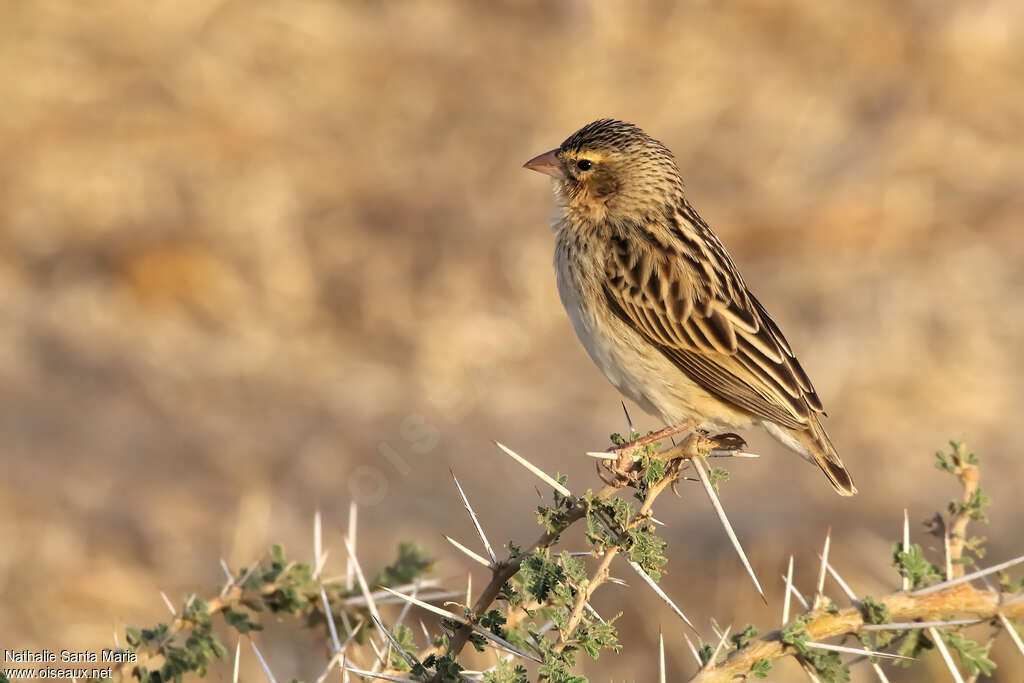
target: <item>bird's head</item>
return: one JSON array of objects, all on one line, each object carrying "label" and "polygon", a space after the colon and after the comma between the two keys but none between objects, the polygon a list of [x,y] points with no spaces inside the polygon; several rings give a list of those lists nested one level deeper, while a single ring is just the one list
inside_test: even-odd
[{"label": "bird's head", "polygon": [[682,183],[676,163],[670,151],[635,125],[611,119],[602,119],[589,124],[573,134],[558,147],[529,160],[523,167],[554,177],[556,181],[556,192],[565,209],[578,219],[590,222],[616,221],[639,217],[673,203],[682,193]]}]

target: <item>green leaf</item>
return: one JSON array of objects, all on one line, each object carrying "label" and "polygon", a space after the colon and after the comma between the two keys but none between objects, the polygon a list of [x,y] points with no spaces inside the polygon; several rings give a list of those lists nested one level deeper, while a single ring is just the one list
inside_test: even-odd
[{"label": "green leaf", "polygon": [[401,542],[398,549],[398,556],[394,563],[386,567],[376,575],[370,585],[375,586],[381,585],[390,587],[413,582],[419,578],[433,566],[434,560],[423,546],[413,543]]},{"label": "green leaf", "polygon": [[995,662],[988,658],[989,648],[967,639],[959,631],[950,631],[943,634],[945,642],[958,653],[961,662],[971,675],[978,674],[989,676],[996,667]]},{"label": "green leaf", "polygon": [[504,659],[499,659],[498,663],[494,669],[485,673],[483,677],[484,683],[529,683],[527,675],[527,669],[521,665],[513,663]]},{"label": "green leaf", "polygon": [[533,596],[539,603],[545,603],[556,586],[565,579],[564,571],[560,565],[550,560],[547,549],[538,548],[533,554],[524,558],[517,575],[523,583],[525,590]]},{"label": "green leaf", "polygon": [[882,624],[889,623],[891,619],[890,613],[888,607],[883,603],[878,601],[867,595],[860,599],[860,607],[865,623],[874,624]]},{"label": "green leaf", "polygon": [[942,575],[938,567],[927,560],[920,545],[914,544],[905,550],[900,542],[894,546],[893,560],[894,565],[899,571],[901,575],[910,579],[913,588],[925,586],[942,579]]},{"label": "green leaf", "polygon": [[655,534],[653,526],[639,526],[629,530],[628,534],[630,541],[630,559],[638,564],[654,581],[659,581],[661,574],[661,568],[669,561],[665,555],[666,542]]},{"label": "green leaf", "polygon": [[[410,628],[404,625],[399,625],[392,630],[392,634],[401,650],[408,654],[415,653],[417,649],[413,632]],[[409,665],[399,652],[392,648],[391,659],[391,668],[401,671],[405,671],[409,669]]]},{"label": "green leaf", "polygon": [[263,625],[250,621],[249,615],[243,612],[234,610],[229,607],[223,611],[223,616],[226,622],[233,627],[240,633],[244,634],[256,630],[263,630]]},{"label": "green leaf", "polygon": [[800,654],[806,655],[809,651],[805,644],[810,640],[809,634],[806,630],[806,624],[811,620],[811,614],[806,614],[798,618],[783,629],[781,636],[782,642],[793,646]]},{"label": "green leaf", "polygon": [[732,641],[737,650],[745,647],[755,638],[760,634],[753,624],[746,624],[743,630],[731,636],[730,640]]},{"label": "green leaf", "polygon": [[[917,659],[918,659],[927,651],[933,649],[934,645],[928,637],[923,629],[912,629],[907,632],[903,641],[896,652],[902,656]],[[900,666],[907,667],[911,666],[913,662],[906,660],[897,660],[895,663]]]},{"label": "green leaf", "polygon": [[720,484],[723,484],[727,482],[730,476],[730,472],[724,468],[718,467],[710,467],[709,469],[708,478],[710,483],[717,492]]},{"label": "green leaf", "polygon": [[812,664],[818,676],[825,683],[840,683],[850,680],[850,671],[848,666],[844,664],[838,652],[829,652],[818,650],[811,650],[810,654],[805,655],[805,659]]}]

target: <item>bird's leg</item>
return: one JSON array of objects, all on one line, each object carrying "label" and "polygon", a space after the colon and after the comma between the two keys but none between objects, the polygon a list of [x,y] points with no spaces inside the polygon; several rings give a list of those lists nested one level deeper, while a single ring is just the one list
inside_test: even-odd
[{"label": "bird's leg", "polygon": [[639,437],[616,448],[609,451],[617,454],[634,452],[648,445],[671,437],[683,432],[690,431],[694,426],[685,424],[675,426],[668,426],[644,436]]},{"label": "bird's leg", "polygon": [[[669,438],[680,433],[692,430],[692,425],[683,424],[675,426],[666,427],[608,450],[608,452],[617,456],[616,461],[607,461],[607,466],[617,483],[621,483],[625,479],[629,479],[635,460],[635,454],[646,446]],[[614,483],[601,477],[609,486]]]},{"label": "bird's leg", "polygon": [[685,425],[680,425],[665,428],[610,449],[607,452],[616,456],[615,460],[606,460],[598,464],[598,475],[606,484],[621,487],[637,476],[635,469],[637,452],[649,445],[682,432],[691,431],[687,439],[697,439],[700,443],[699,449],[703,451],[727,451],[738,452],[747,446],[745,440],[735,433],[726,433],[710,435],[706,430]]}]

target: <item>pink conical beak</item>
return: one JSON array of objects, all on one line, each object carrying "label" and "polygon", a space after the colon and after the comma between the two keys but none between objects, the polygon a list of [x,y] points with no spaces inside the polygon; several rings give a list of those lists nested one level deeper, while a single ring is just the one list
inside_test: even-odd
[{"label": "pink conical beak", "polygon": [[556,148],[532,158],[524,164],[525,168],[547,175],[560,180],[566,179],[563,169],[562,164],[557,155],[560,150]]}]

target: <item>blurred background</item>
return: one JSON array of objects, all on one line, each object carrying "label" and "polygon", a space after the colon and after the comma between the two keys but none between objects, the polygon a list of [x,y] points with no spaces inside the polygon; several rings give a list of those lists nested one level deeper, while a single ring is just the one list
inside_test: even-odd
[{"label": "blurred background", "polygon": [[[692,200],[731,250],[747,281],[785,331],[831,413],[826,425],[862,491],[854,500],[836,497],[820,474],[757,431],[745,435],[762,460],[735,463],[722,499],[769,593],[770,607],[761,606],[699,488],[689,484],[657,507],[671,545],[665,588],[699,623],[777,623],[785,559],[795,552],[797,586],[809,593],[825,529],[832,525],[834,563],[858,591],[878,595],[897,587],[889,551],[908,506],[916,540],[934,546],[918,524],[958,491],[931,463],[948,438],[964,439],[983,459],[983,484],[993,495],[990,559],[1008,559],[1024,548],[1019,407],[1024,403],[1024,242],[1021,238],[1024,108],[1024,4],[1010,0],[971,2],[600,2],[113,0],[101,3],[3,2],[0,29],[0,520],[3,647],[92,649],[111,646],[113,630],[167,619],[159,594],[214,593],[221,578],[219,557],[238,568],[281,540],[298,559],[311,557],[313,510],[323,510],[333,567],[343,569],[341,535],[349,502],[360,503],[360,557],[371,566],[391,559],[397,540],[416,538],[436,550],[439,574],[462,586],[468,564],[442,544],[441,531],[468,542],[474,536],[448,477],[453,466],[494,541],[534,540],[535,481],[489,443],[496,438],[581,489],[599,484],[585,451],[606,447],[609,432],[626,430],[619,396],[584,354],[560,305],[553,280],[550,182],[519,167],[591,120],[609,115],[637,123],[676,152]],[[586,664],[594,680],[652,680],[658,627],[665,628],[675,678],[693,671],[677,620],[645,588],[604,588],[594,604],[604,614],[620,611],[624,652]],[[315,677],[325,659],[301,656],[286,637],[259,640],[278,677]],[[1000,680],[1021,680],[1023,667],[1005,643],[995,651]],[[937,658],[894,681],[945,678]],[[632,407],[633,420],[644,430],[662,426]],[[800,680],[798,669],[776,668],[777,680]]]}]

